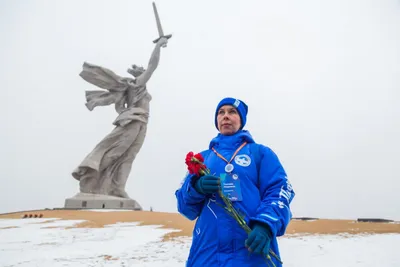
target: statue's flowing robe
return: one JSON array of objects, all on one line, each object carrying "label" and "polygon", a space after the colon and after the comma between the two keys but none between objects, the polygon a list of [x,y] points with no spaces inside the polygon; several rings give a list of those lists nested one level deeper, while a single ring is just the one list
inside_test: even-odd
[{"label": "statue's flowing robe", "polygon": [[[80,181],[80,188],[82,193],[89,193],[111,195],[123,197],[128,197],[124,189],[132,164],[144,141],[147,128],[147,124],[149,115],[148,110],[132,105],[141,100],[151,101],[151,97],[148,93],[145,86],[136,86],[133,79],[126,78],[122,78],[111,71],[105,68],[87,63],[84,63],[82,72],[79,74],[84,80],[108,91],[92,91],[86,93],[87,100],[95,103],[105,97],[113,97],[116,109],[119,115],[113,123],[115,127],[112,132],[100,141],[91,152],[87,155],[79,166],[73,171],[72,176],[76,179]],[[127,103],[127,90],[135,90],[134,98]],[[126,108],[124,103],[129,104]]]},{"label": "statue's flowing robe", "polygon": [[135,96],[132,105],[144,97],[148,93],[145,86],[136,86],[134,79],[122,77],[116,74],[112,71],[106,68],[96,65],[84,62],[82,71],[79,75],[86,81],[100,88],[108,90],[107,91],[99,90],[86,91],[86,101],[94,101],[94,106],[97,106],[96,102],[101,102],[102,99],[110,97],[111,94],[114,99],[115,108],[118,113],[121,113],[124,109],[126,102],[126,92],[128,88],[131,90],[135,90]]}]

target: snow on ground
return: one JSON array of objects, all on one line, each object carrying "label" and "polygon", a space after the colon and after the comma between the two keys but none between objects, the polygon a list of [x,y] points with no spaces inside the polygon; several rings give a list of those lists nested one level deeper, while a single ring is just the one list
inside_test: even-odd
[{"label": "snow on ground", "polygon": [[[172,229],[162,229],[158,226],[140,226],[136,223],[120,223],[100,228],[64,228],[83,221],[79,220],[59,220],[55,218],[29,218],[31,219],[0,220],[0,267],[68,267],[95,267],[128,267],[132,266],[155,267],[185,266],[185,262],[189,251],[191,238],[180,238],[173,241],[161,242],[163,235],[176,230]],[[382,234],[380,235],[360,235],[356,236],[342,235],[329,235],[289,236],[279,239],[284,267],[320,266],[329,267],[345,267],[400,266],[400,234]]]}]

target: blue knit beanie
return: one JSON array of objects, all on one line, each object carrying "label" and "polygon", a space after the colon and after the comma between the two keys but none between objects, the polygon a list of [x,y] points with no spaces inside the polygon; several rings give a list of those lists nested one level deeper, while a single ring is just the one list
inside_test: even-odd
[{"label": "blue knit beanie", "polygon": [[229,97],[222,99],[217,106],[215,113],[215,125],[218,131],[218,123],[217,121],[218,111],[222,106],[226,105],[230,105],[234,106],[237,110],[241,119],[241,125],[240,130],[241,128],[242,130],[246,123],[246,119],[248,111],[248,106],[242,101],[241,100]]}]

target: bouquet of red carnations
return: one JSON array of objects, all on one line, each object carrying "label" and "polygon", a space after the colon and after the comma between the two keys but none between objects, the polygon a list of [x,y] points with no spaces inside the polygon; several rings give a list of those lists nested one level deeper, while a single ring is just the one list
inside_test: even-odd
[{"label": "bouquet of red carnations", "polygon": [[[194,152],[189,152],[186,157],[185,161],[190,174],[194,174],[200,177],[204,175],[209,175],[210,171],[204,163],[204,158],[200,153],[196,154],[192,153]],[[228,214],[234,218],[237,222],[246,232],[248,235],[251,231],[251,228],[247,224],[243,216],[235,209],[231,200],[223,194],[221,188],[218,193],[226,206],[221,206]],[[269,254],[265,255],[267,265],[270,266],[269,262],[271,262],[273,267],[276,267],[272,260],[271,256],[275,257],[281,264],[282,262],[278,256],[270,248]]]}]

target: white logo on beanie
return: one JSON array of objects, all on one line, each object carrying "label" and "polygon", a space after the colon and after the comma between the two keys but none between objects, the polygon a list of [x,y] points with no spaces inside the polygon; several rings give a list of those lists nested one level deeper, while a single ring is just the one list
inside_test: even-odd
[{"label": "white logo on beanie", "polygon": [[237,108],[239,106],[240,102],[238,99],[236,99],[233,105],[234,106]]}]

